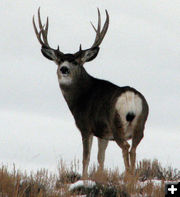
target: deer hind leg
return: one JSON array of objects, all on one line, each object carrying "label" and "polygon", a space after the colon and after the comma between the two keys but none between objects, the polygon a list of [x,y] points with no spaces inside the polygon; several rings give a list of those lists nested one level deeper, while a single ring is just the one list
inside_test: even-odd
[{"label": "deer hind leg", "polygon": [[108,140],[103,140],[105,139],[98,138],[98,161],[99,165],[98,170],[101,171],[102,171],[104,167],[105,153],[108,143]]},{"label": "deer hind leg", "polygon": [[136,149],[141,140],[142,140],[143,136],[144,126],[136,126],[136,127],[133,134],[132,141],[132,146],[130,152],[130,158],[131,168],[130,170],[133,175],[135,170],[136,156]]},{"label": "deer hind leg", "polygon": [[122,140],[118,138],[117,140],[116,138],[116,143],[121,147],[122,151],[123,158],[126,172],[129,172],[130,170],[129,155],[129,150],[130,146],[128,142],[124,140]]},{"label": "deer hind leg", "polygon": [[129,157],[129,150],[130,146],[128,142],[125,141],[123,144],[122,151],[124,163],[126,171],[127,172],[131,171],[130,170]]},{"label": "deer hind leg", "polygon": [[90,155],[92,144],[93,139],[93,135],[91,135],[84,137],[82,135],[83,149],[83,166],[82,179],[86,179],[88,176],[88,172],[87,174],[88,168],[88,167],[90,159]]},{"label": "deer hind leg", "polygon": [[123,125],[122,124],[119,117],[118,113],[116,113],[115,118],[115,128],[113,130],[114,138],[116,142],[122,150],[122,152],[125,168],[126,172],[129,172],[130,168],[129,157],[129,150],[130,146],[128,142],[125,139],[124,132],[125,128],[121,126]]}]

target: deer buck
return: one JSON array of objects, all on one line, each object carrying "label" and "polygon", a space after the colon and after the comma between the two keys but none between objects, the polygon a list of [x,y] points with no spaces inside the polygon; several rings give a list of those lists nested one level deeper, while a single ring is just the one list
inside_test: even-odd
[{"label": "deer buck", "polygon": [[[122,151],[126,172],[133,173],[135,169],[136,153],[136,149],[138,145],[143,137],[144,129],[148,114],[148,105],[143,95],[135,89],[128,86],[123,87],[119,87],[108,81],[95,78],[87,73],[84,67],[84,63],[91,61],[96,57],[99,51],[99,47],[107,31],[109,24],[109,16],[107,10],[105,10],[106,14],[106,20],[102,29],[101,26],[101,18],[99,8],[98,11],[98,21],[97,30],[92,23],[92,26],[96,33],[95,41],[90,48],[83,51],[80,44],[79,51],[73,54],[65,54],[59,50],[59,46],[55,49],[51,48],[47,38],[49,22],[47,17],[46,25],[42,25],[40,14],[40,7],[38,10],[38,14],[39,32],[36,26],[33,15],[33,24],[36,36],[41,45],[41,51],[44,56],[50,60],[54,61],[57,65],[57,74],[60,88],[71,112],[74,117],[76,124],[82,135],[83,153],[83,167],[82,178],[87,178],[88,174],[87,175],[93,136],[98,137],[98,161],[99,165],[98,169],[102,170],[104,165],[105,153],[109,140],[113,140],[118,144]],[[132,141],[131,150],[129,144],[127,141],[131,139]]]}]

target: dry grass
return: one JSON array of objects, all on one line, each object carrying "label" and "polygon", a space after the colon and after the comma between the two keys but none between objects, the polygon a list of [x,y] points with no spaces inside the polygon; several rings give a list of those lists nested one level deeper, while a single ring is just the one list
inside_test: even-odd
[{"label": "dry grass", "polygon": [[[113,170],[109,169],[105,169],[103,172],[97,171],[96,166],[91,167],[89,174],[89,179],[97,183],[95,186],[89,187],[80,186],[69,192],[69,185],[79,180],[81,177],[79,173],[79,161],[74,160],[68,169],[66,163],[61,160],[59,163],[58,174],[50,174],[47,170],[43,169],[35,173],[31,173],[29,176],[25,173],[23,173],[18,170],[16,170],[15,165],[12,171],[8,170],[7,166],[2,165],[0,168],[0,197],[58,197],[62,196],[66,197],[70,196],[85,195],[89,197],[110,197],[139,197],[143,196],[164,197],[164,181],[176,181],[180,180],[180,171],[177,170],[170,167],[168,168],[163,168],[157,160],[152,161],[148,160],[143,160],[138,163],[135,176],[128,175],[126,176],[120,173],[118,169]],[[153,179],[161,180],[161,184],[157,185],[153,183]]]}]

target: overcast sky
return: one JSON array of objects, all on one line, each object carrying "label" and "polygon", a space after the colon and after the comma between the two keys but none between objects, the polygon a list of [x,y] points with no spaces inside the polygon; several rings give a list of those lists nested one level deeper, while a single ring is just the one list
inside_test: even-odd
[{"label": "overcast sky", "polygon": [[[139,0],[88,0],[84,1],[80,0],[25,0],[1,0],[0,6],[0,129],[0,163],[11,165],[15,163],[19,168],[29,170],[44,167],[52,170],[56,168],[58,159],[62,158],[69,163],[75,157],[81,161],[82,153],[81,136],[75,125],[71,114],[60,91],[56,74],[56,65],[42,56],[40,46],[33,31],[32,20],[33,13],[37,17],[37,10],[40,5],[43,21],[48,15],[50,20],[49,35],[49,41],[52,47],[56,48],[58,44],[63,52],[73,53],[77,51],[81,42],[83,49],[90,47],[94,40],[95,34],[89,22],[97,23],[97,6],[100,10],[104,21],[106,8],[109,12],[110,18],[110,24],[108,32],[102,44],[97,58],[84,66],[90,74],[96,77],[108,80],[120,86],[130,85],[140,91],[146,98],[149,104],[150,112],[145,131],[145,136],[137,150],[137,160],[157,158],[165,166],[171,165],[177,169],[180,165],[180,82],[180,6],[179,0],[153,0],[149,1]],[[117,166],[123,170],[124,166],[120,148],[112,141],[107,150],[105,166],[113,168]],[[91,158],[91,164],[96,161],[97,143],[95,138]]]}]

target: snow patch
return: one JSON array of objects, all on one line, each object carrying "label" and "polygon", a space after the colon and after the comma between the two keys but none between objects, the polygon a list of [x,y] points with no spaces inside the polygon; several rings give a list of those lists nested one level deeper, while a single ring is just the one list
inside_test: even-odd
[{"label": "snow patch", "polygon": [[69,189],[70,191],[78,187],[82,187],[81,186],[90,188],[96,185],[97,184],[93,181],[89,180],[80,180],[72,184],[70,184]]}]

